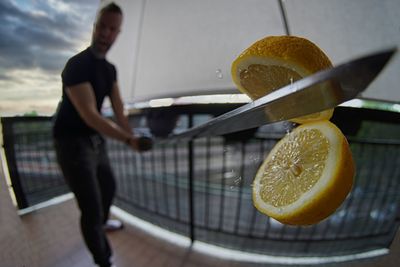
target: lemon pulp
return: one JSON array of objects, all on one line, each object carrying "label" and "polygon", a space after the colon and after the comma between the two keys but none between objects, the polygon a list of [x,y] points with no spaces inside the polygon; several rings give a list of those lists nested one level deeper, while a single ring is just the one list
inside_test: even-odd
[{"label": "lemon pulp", "polygon": [[277,207],[286,206],[293,203],[314,186],[321,176],[325,166],[325,162],[329,151],[329,141],[317,129],[311,129],[299,133],[297,136],[290,137],[292,140],[282,145],[275,153],[271,160],[263,167],[264,171],[263,176],[260,181],[261,190],[260,194],[263,201]]},{"label": "lemon pulp", "polygon": [[296,81],[302,78],[298,73],[294,71],[281,66],[271,65],[251,64],[245,69],[240,71],[240,81],[241,85],[245,88],[249,88],[248,92],[251,92],[251,98],[256,99],[261,97],[271,92],[295,81]]}]

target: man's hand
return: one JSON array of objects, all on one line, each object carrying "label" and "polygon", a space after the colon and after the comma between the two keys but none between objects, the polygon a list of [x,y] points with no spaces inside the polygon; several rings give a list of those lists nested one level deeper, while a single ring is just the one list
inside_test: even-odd
[{"label": "man's hand", "polygon": [[152,149],[153,145],[153,140],[151,138],[144,136],[138,138],[138,145],[139,151],[147,151]]},{"label": "man's hand", "polygon": [[151,150],[153,146],[153,141],[152,139],[148,137],[143,136],[141,137],[132,137],[128,139],[127,144],[133,149],[140,152]]}]

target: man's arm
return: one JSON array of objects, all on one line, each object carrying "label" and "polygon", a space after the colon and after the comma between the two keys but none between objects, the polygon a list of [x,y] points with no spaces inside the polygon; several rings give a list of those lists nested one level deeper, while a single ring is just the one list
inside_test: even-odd
[{"label": "man's arm", "polygon": [[[120,93],[119,87],[116,81],[113,86],[112,91],[110,95],[110,99],[114,113],[116,119],[118,124],[124,129],[129,132],[133,135],[133,131],[129,123],[128,117],[125,113],[122,99]],[[142,136],[137,138],[130,138],[128,143],[135,149],[141,151],[145,151],[151,149],[153,145],[153,142],[151,138]]]},{"label": "man's arm", "polygon": [[[96,101],[94,93],[92,87],[89,82],[85,82],[73,86],[67,87],[66,90],[67,95],[78,112],[81,117],[87,125],[101,133],[115,139],[126,142],[132,138],[132,132],[114,123],[113,121],[103,117],[98,111],[96,105]],[[138,144],[131,144],[137,142],[129,142],[132,147],[136,148]]]},{"label": "man's arm", "polygon": [[110,95],[110,99],[114,114],[115,117],[119,126],[120,126],[125,130],[133,134],[132,128],[130,127],[128,118],[124,111],[124,107],[122,99],[120,93],[119,87],[117,82],[114,82],[114,84]]}]

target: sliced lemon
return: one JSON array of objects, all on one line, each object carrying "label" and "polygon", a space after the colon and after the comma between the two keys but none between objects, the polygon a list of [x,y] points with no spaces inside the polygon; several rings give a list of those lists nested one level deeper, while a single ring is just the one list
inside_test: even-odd
[{"label": "sliced lemon", "polygon": [[335,125],[328,121],[319,121],[301,125],[288,134],[275,145],[257,172],[253,185],[253,203],[259,211],[285,224],[298,225],[307,225],[314,224],[329,216],[340,206],[350,191],[353,183],[355,168],[348,142],[343,134]]},{"label": "sliced lemon", "polygon": [[[321,70],[332,67],[330,60],[320,48],[310,41],[304,38],[293,36],[269,36],[254,43],[240,55],[232,64],[231,73],[233,81],[240,91],[246,94],[252,99],[257,99],[275,90],[287,85]],[[328,120],[332,117],[333,109],[324,111],[291,120],[298,123],[304,123],[319,120]]]}]

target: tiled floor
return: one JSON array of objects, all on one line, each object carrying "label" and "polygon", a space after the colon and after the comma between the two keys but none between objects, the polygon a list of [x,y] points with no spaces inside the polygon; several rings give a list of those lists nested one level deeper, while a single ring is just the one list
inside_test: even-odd
[{"label": "tiled floor", "polygon": [[[31,253],[31,255],[21,255],[24,260],[28,259],[30,263],[20,263],[16,265],[3,267],[94,267],[90,256],[82,242],[78,225],[78,212],[73,200],[68,200],[63,203],[48,207],[23,215],[21,219],[28,245],[28,249],[24,249],[22,253]],[[122,231],[110,233],[109,235],[114,251],[115,264],[119,267],[211,267],[215,266],[222,267],[244,267],[277,266],[272,264],[252,263],[236,261],[212,257],[192,250],[188,247],[175,245],[167,241],[155,237],[132,225],[127,225]],[[400,258],[400,248],[399,235],[397,235],[390,254],[382,257],[362,262],[341,264],[336,266],[356,267],[367,266],[381,266],[390,267],[399,266]],[[0,244],[0,250],[4,252],[1,248],[8,244]]]}]

